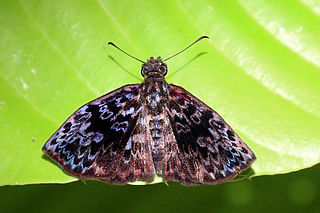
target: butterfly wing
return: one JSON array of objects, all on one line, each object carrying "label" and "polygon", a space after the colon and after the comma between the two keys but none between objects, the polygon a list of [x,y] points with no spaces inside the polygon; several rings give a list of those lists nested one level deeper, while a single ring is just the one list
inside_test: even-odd
[{"label": "butterfly wing", "polygon": [[166,154],[162,173],[164,181],[175,181],[180,182],[185,185],[202,184],[200,183],[211,184],[217,184],[231,179],[241,171],[247,168],[255,161],[256,157],[252,151],[217,113],[194,96],[181,87],[169,84],[169,102],[167,105],[167,113],[170,121],[168,137],[169,137],[165,152]]},{"label": "butterfly wing", "polygon": [[86,104],[80,108],[67,119],[64,123],[51,137],[41,149],[67,172],[82,179],[98,179],[109,183],[118,184],[123,184],[134,181],[151,181],[154,177],[154,168],[152,163],[151,156],[145,144],[143,119],[141,115],[141,107],[139,91],[141,85],[136,84],[124,86]]}]

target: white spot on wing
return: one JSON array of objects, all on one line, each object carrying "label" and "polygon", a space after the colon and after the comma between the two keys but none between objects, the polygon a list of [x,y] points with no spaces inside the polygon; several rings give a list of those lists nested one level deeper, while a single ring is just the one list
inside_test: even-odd
[{"label": "white spot on wing", "polygon": [[125,148],[126,150],[130,150],[131,148],[131,143],[132,143],[131,139],[129,140],[128,141],[128,142]]},{"label": "white spot on wing", "polygon": [[226,175],[224,171],[221,171],[221,173],[225,178],[226,176]]},{"label": "white spot on wing", "polygon": [[81,125],[80,130],[81,132],[85,131],[91,124],[91,122],[85,122]]},{"label": "white spot on wing", "polygon": [[134,107],[132,107],[128,110],[126,110],[122,112],[122,115],[125,116],[129,114],[133,114],[134,110]]},{"label": "white spot on wing", "polygon": [[211,177],[211,178],[215,180],[216,179],[214,174],[213,173],[209,173]]},{"label": "white spot on wing", "polygon": [[131,99],[133,95],[129,93],[124,96],[128,99]]},{"label": "white spot on wing", "polygon": [[94,139],[95,142],[99,142],[104,138],[103,134],[99,133],[98,132]]}]

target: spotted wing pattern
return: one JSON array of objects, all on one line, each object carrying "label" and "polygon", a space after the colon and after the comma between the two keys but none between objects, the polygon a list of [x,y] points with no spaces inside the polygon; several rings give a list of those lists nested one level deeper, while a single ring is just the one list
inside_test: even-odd
[{"label": "spotted wing pattern", "polygon": [[42,148],[44,152],[61,166],[65,171],[83,179],[98,179],[109,183],[118,184],[123,184],[134,181],[151,181],[154,177],[154,167],[152,161],[150,150],[148,149],[144,135],[145,127],[143,123],[142,106],[139,100],[140,96],[139,90],[140,84],[124,86],[84,105],[68,118],[64,123],[51,137]]},{"label": "spotted wing pattern", "polygon": [[164,181],[176,181],[186,185],[203,184],[217,184],[231,179],[241,171],[247,168],[254,162],[256,158],[254,154],[250,149],[231,128],[217,113],[187,91],[180,87],[170,84],[169,87],[169,102],[166,107],[168,118],[170,123],[167,134],[168,137],[165,149],[165,160],[162,174]]}]

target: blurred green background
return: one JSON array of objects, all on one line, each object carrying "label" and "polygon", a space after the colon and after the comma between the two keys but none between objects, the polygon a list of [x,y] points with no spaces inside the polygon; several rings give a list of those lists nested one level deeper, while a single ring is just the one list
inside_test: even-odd
[{"label": "blurred green background", "polygon": [[[88,1],[83,0],[55,1],[28,0],[20,1],[1,0],[0,5],[0,183],[0,211],[63,211],[67,210],[82,211],[96,210],[125,211],[160,211],[169,210],[193,212],[197,210],[264,211],[280,212],[285,209],[298,212],[302,210],[319,211],[319,165],[309,169],[320,161],[320,1],[309,0],[255,1],[248,0],[228,1],[221,0],[185,1],[110,1],[106,0]],[[118,187],[89,181],[84,184],[80,181],[68,184],[56,185],[47,183],[68,183],[76,180],[44,158],[41,149],[44,143],[69,115],[86,102],[126,84],[141,82],[140,64],[107,45],[107,41],[112,41],[133,55],[144,60],[151,56],[167,57],[182,49],[202,35],[207,35],[211,39],[202,41],[181,55],[169,60],[167,81],[184,87],[217,111],[236,131],[255,153],[258,159],[253,165],[256,177],[249,180],[213,186],[183,187],[174,183],[143,186],[128,186]]]}]

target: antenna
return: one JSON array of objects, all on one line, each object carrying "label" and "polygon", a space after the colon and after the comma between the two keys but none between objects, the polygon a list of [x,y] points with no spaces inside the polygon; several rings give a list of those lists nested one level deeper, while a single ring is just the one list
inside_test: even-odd
[{"label": "antenna", "polygon": [[113,46],[125,54],[132,58],[136,59],[136,60],[141,62],[144,63],[145,63],[145,62],[127,53],[121,49],[113,43],[112,42],[108,42],[108,45],[112,45]]},{"label": "antenna", "polygon": [[209,37],[207,36],[202,36],[199,38],[194,42],[185,48],[181,51],[175,54],[164,60],[162,61],[166,61],[172,58],[173,57],[174,57],[183,52],[196,43],[201,40],[205,38],[209,39]]}]

